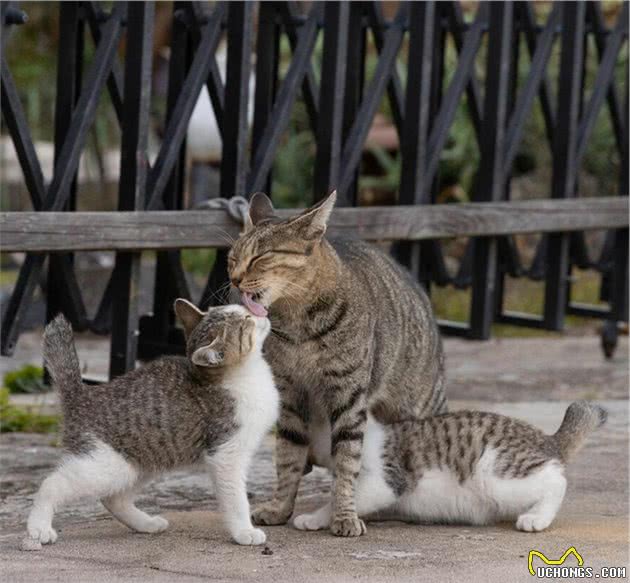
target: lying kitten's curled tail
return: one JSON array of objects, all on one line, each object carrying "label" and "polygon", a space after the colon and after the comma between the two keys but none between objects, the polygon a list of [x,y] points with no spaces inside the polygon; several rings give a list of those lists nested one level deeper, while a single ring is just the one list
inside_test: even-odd
[{"label": "lying kitten's curled tail", "polygon": [[43,337],[43,355],[46,367],[51,376],[54,383],[62,395],[71,393],[82,386],[80,367],[74,343],[72,327],[61,313],[46,326]]},{"label": "lying kitten's curled tail", "polygon": [[553,437],[558,445],[562,459],[566,462],[581,448],[587,436],[594,430],[601,426],[606,422],[608,414],[606,410],[596,404],[586,401],[576,401],[569,406],[559,429]]}]

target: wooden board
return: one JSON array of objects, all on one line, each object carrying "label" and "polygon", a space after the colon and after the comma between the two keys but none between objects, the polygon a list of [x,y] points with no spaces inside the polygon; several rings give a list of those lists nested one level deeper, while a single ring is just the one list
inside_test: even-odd
[{"label": "wooden board", "polygon": [[[480,236],[542,232],[587,230],[628,227],[628,197],[603,197],[562,200],[533,200],[512,202],[354,208],[335,209],[330,221],[329,236],[358,237],[367,240],[417,240],[469,236]],[[193,211],[105,212],[0,212],[0,248],[6,252],[28,252],[102,250],[139,250],[212,247],[228,247],[241,229],[223,210]],[[283,218],[296,212],[284,210],[277,213]]]}]

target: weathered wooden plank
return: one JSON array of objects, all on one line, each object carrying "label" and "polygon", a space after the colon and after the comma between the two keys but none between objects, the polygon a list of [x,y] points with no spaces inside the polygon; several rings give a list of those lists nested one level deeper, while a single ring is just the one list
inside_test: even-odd
[{"label": "weathered wooden plank", "polygon": [[[628,197],[607,197],[558,200],[551,199],[508,202],[415,206],[341,208],[334,210],[329,229],[330,236],[357,237],[367,240],[418,240],[466,236],[481,236],[558,231],[572,231],[605,228],[623,228],[628,226]],[[227,247],[232,239],[238,236],[240,228],[223,210],[202,211],[82,212],[0,212],[0,248],[6,252],[25,252],[98,250],[142,250],[210,247]],[[282,210],[277,213],[284,218],[293,214],[296,210]]]}]

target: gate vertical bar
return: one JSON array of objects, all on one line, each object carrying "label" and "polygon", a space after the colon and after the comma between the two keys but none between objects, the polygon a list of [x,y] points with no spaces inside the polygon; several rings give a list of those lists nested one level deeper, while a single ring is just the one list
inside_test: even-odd
[{"label": "gate vertical bar", "polygon": [[[586,2],[567,2],[562,5],[562,41],[556,129],[554,129],[552,198],[573,198],[578,168],[576,164],[581,79],[582,75],[582,57],[584,45],[584,36]],[[570,264],[569,250],[570,242],[570,235],[565,233],[553,233],[548,236],[547,245],[547,261],[545,286],[544,327],[553,330],[562,330],[566,311],[567,286]]]},{"label": "gate vertical bar", "polygon": [[[142,317],[140,321],[140,357],[145,358],[153,358],[164,352],[170,344],[174,321],[172,306],[173,300],[178,294],[178,283],[173,272],[173,265],[179,262],[179,250],[157,252],[154,290],[153,311],[151,315]],[[177,1],[173,3],[173,15],[171,37],[171,48],[168,77],[167,109],[165,127],[169,123],[186,77],[190,64],[189,46],[190,40],[185,15],[186,8],[185,2]],[[163,194],[164,208],[174,210],[181,206],[184,184],[185,156],[185,139],[181,147],[178,161],[174,165],[172,172]],[[148,204],[151,193],[146,192],[144,207]]]},{"label": "gate vertical bar", "polygon": [[249,86],[251,70],[251,52],[253,33],[253,18],[254,2],[234,2],[229,4],[227,24],[227,40],[228,44],[225,98],[225,113],[220,190],[222,198],[229,198],[235,195],[246,195],[245,190],[248,166],[247,142],[248,131]]},{"label": "gate vertical bar", "polygon": [[[520,261],[515,240],[510,236],[503,236],[498,239],[497,277],[496,281],[494,317],[495,321],[502,317],[505,287],[505,279],[508,274],[516,276],[520,273]],[[518,90],[518,71],[520,52],[520,32],[523,27],[517,6],[513,15],[513,23],[512,46],[510,54],[510,68],[508,113],[506,117],[506,130],[507,132],[515,109]],[[504,164],[504,181],[503,200],[509,200],[511,193],[512,165],[505,159]]]},{"label": "gate vertical bar", "polygon": [[[251,160],[253,161],[272,109],[276,93],[278,71],[280,43],[279,9],[277,2],[260,2],[259,9],[256,54],[256,80],[252,137]],[[266,189],[269,194],[271,188],[271,171],[266,178]]]},{"label": "gate vertical bar", "polygon": [[[55,157],[54,163],[56,167],[60,153],[67,136],[75,106],[80,93],[83,56],[83,24],[81,16],[81,6],[79,2],[60,3],[59,28],[58,63],[64,63],[57,70],[57,92],[55,106],[54,133]],[[87,318],[79,290],[66,275],[73,270],[73,255],[66,253],[49,254],[47,285],[47,294],[46,322],[52,320],[59,312],[63,312],[70,320],[75,328],[81,330],[87,326]],[[70,194],[65,209],[72,210],[76,205],[77,180],[75,176],[70,189]]]},{"label": "gate vertical bar", "polygon": [[[618,321],[628,321],[629,251],[629,229],[616,229],[614,233],[613,266],[611,275],[610,298],[610,319],[605,322],[602,332],[602,346],[606,357],[611,358],[617,345],[618,335]],[[629,122],[630,116],[628,112],[629,102],[628,96],[629,80],[626,72],[626,89],[625,120],[623,131],[620,171],[619,192],[620,196],[628,196],[630,188],[628,170],[630,166],[629,153],[629,141],[630,131]]]},{"label": "gate vertical bar", "polygon": [[[124,95],[122,119],[121,168],[120,175],[118,211],[142,210],[146,198],[147,154],[151,87],[153,33],[155,5],[153,1],[128,3],[126,56],[124,80]],[[137,355],[141,253],[117,253],[112,285],[113,294],[110,364],[110,377],[114,377],[134,368]]]},{"label": "gate vertical bar", "polygon": [[[220,194],[222,198],[229,198],[236,195],[245,196],[245,192],[249,161],[247,144],[248,138],[248,123],[249,89],[251,70],[251,54],[253,35],[253,13],[255,6],[253,2],[233,2],[229,4],[227,23],[227,62],[223,135],[223,145],[221,167]],[[228,282],[227,271],[227,254],[225,250],[217,250],[215,262],[205,287],[200,304],[202,308],[223,303],[223,298],[216,292]]]},{"label": "gate vertical bar", "polygon": [[[366,38],[366,32],[364,24],[366,13],[366,6],[364,1],[351,2],[350,9],[350,17],[348,25],[347,46],[347,58],[342,131],[344,143],[350,132],[362,99],[364,79]],[[356,169],[353,180],[343,193],[339,192],[339,198],[344,199],[352,206],[357,206],[359,168]]]},{"label": "gate vertical bar", "polygon": [[[484,99],[484,121],[481,138],[481,157],[478,180],[476,185],[475,202],[500,200],[503,195],[503,178],[505,170],[503,160],[508,101],[509,101],[510,59],[514,23],[512,3],[491,3],[490,8],[486,89]],[[476,339],[489,339],[495,306],[494,298],[497,272],[497,239],[493,237],[479,237],[474,242],[470,337]]]},{"label": "gate vertical bar", "polygon": [[343,145],[342,140],[344,102],[347,57],[347,39],[350,10],[350,2],[326,2],[324,13],[324,41],[319,103],[319,116],[317,130],[317,151],[314,178],[314,194],[315,200],[321,199],[337,186],[339,176],[341,153]]},{"label": "gate vertical bar", "polygon": [[[408,75],[405,103],[405,114],[401,144],[402,161],[399,197],[399,203],[404,205],[425,204],[430,203],[430,185],[426,178],[427,147],[430,129],[431,90],[432,68],[434,58],[435,2],[417,2],[410,5]],[[421,251],[423,247],[421,243],[400,242],[397,249],[397,259],[410,269],[416,279],[420,276]]]}]

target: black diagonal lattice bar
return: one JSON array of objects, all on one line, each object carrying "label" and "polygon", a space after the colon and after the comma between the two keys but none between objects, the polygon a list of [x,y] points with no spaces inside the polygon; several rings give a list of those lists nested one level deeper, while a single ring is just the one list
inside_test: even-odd
[{"label": "black diagonal lattice bar", "polygon": [[[221,76],[214,51],[210,59],[208,77],[206,84],[213,109],[214,114],[220,134],[223,135],[223,125],[225,93]],[[193,22],[191,28],[191,34],[195,48],[196,49],[201,41],[200,24],[207,24],[209,17],[204,11],[200,2],[193,1],[187,4],[192,15]],[[223,18],[225,11],[216,15],[218,17]]]},{"label": "black diagonal lattice bar", "polygon": [[[114,59],[110,73],[107,82],[108,89],[113,106],[119,121],[122,119],[123,95],[123,79],[118,60]],[[103,12],[99,4],[96,2],[88,1],[83,3],[87,23],[95,45],[99,44],[102,34],[101,30],[105,22],[107,17]]]},{"label": "black diagonal lattice bar", "polygon": [[546,69],[553,45],[555,34],[560,21],[560,8],[558,4],[554,5],[543,30],[537,39],[529,73],[526,82],[517,99],[513,114],[509,122],[506,138],[506,146],[507,150],[504,161],[506,169],[511,167],[518,150],[523,131],[535,98],[544,82]]},{"label": "black diagonal lattice bar", "polygon": [[347,191],[353,179],[362,154],[364,143],[381,100],[394,69],[399,49],[403,39],[406,21],[406,4],[402,4],[394,20],[390,25],[387,31],[373,78],[365,92],[365,97],[358,111],[353,125],[346,140],[342,151],[341,170],[338,186],[338,197],[341,204],[347,203]]},{"label": "black diagonal lattice bar", "polygon": [[[624,130],[624,111],[617,90],[614,79],[609,86],[607,97],[612,123],[613,130],[615,137],[618,151],[622,151],[625,147],[624,143],[628,139],[627,134]],[[608,30],[605,26],[600,3],[598,2],[588,2],[587,8],[587,12],[590,16],[590,21],[593,28],[595,43],[601,61],[607,44]],[[624,1],[624,10],[627,5]]]},{"label": "black diagonal lattice bar", "polygon": [[[302,90],[304,101],[313,133],[317,134],[317,124],[319,108],[319,104],[318,100],[319,92],[318,84],[312,68],[309,63],[303,83]],[[279,8],[289,42],[292,51],[295,51],[298,40],[298,32],[299,28],[297,24],[301,19],[294,1],[279,3]]]},{"label": "black diagonal lattice bar", "polygon": [[[466,89],[469,109],[472,123],[475,129],[477,137],[479,138],[482,121],[482,100],[480,87],[474,70],[472,69]],[[460,2],[449,2],[443,4],[450,22],[454,43],[457,51],[460,56],[463,50],[465,23]]]},{"label": "black diagonal lattice bar", "polygon": [[442,102],[439,112],[434,123],[429,142],[427,167],[426,171],[428,180],[432,180],[438,168],[441,154],[448,137],[448,133],[454,119],[461,96],[467,85],[474,68],[474,62],[482,39],[483,31],[486,25],[486,3],[481,3],[475,20],[467,31],[456,70]]},{"label": "black diagonal lattice bar", "polygon": [[610,88],[613,82],[619,52],[628,34],[628,20],[629,14],[628,3],[624,2],[615,27],[609,35],[593,85],[593,92],[582,117],[578,131],[576,158],[576,166],[579,166],[586,150],[588,139],[593,128],[598,114],[606,96],[610,94]]},{"label": "black diagonal lattice bar", "polygon": [[25,181],[34,210],[41,210],[45,196],[45,188],[43,175],[27,122],[15,85],[4,56],[2,56],[1,67],[1,97],[2,113],[14,145],[23,173]]},{"label": "black diagonal lattice bar", "polygon": [[[53,179],[48,189],[41,208],[46,211],[61,210],[67,202],[89,127],[93,124],[99,97],[112,65],[116,52],[121,33],[121,20],[124,10],[119,6],[115,6],[107,22],[103,27],[101,41],[96,49],[92,63],[87,74],[84,87],[73,111],[72,118],[63,145],[57,157]],[[41,273],[45,255],[29,256],[22,266],[2,323],[1,352],[6,355],[11,354],[20,331],[21,323],[32,298],[32,294],[41,277]],[[85,327],[85,313],[73,272],[67,262],[61,261],[58,268],[64,272],[58,283],[53,283],[60,292],[60,297],[69,316],[78,327]]]},{"label": "black diagonal lattice bar", "polygon": [[148,179],[148,191],[151,197],[147,206],[148,211],[162,208],[163,204],[161,200],[163,193],[179,155],[180,149],[185,137],[190,118],[201,91],[202,87],[209,77],[211,63],[220,38],[222,17],[225,9],[224,4],[220,3],[216,7],[214,12],[202,35],[191,65],[189,73],[185,81],[165,131],[163,143]]},{"label": "black diagonal lattice bar", "polygon": [[246,192],[254,192],[263,189],[277,150],[282,134],[288,125],[290,118],[290,112],[297,96],[298,90],[306,74],[317,38],[319,10],[317,4],[312,10],[307,20],[298,33],[298,38],[293,57],[279,91],[260,141],[255,151],[251,172],[247,183]]},{"label": "black diagonal lattice bar", "polygon": [[[398,131],[399,137],[402,135],[403,120],[404,112],[404,93],[398,73],[395,69],[391,71],[387,89],[394,123]],[[372,0],[367,11],[368,19],[374,38],[374,43],[379,54],[383,51],[386,25],[382,12],[380,1]]]}]

